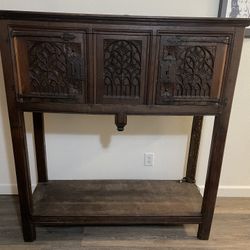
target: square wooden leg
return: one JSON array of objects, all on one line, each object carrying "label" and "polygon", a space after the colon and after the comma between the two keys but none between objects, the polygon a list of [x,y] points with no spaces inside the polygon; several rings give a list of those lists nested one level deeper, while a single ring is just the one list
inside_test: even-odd
[{"label": "square wooden leg", "polygon": [[222,114],[215,117],[210,153],[206,180],[204,193],[202,206],[202,210],[203,222],[199,225],[198,234],[198,238],[202,240],[208,240],[209,238],[212,221],[214,212],[217,194],[220,176],[223,157],[224,150],[227,131],[229,117],[229,113],[225,113]]},{"label": "square wooden leg", "polygon": [[44,118],[43,113],[34,112],[33,115],[34,138],[36,154],[37,171],[38,175],[38,182],[47,182],[48,180],[47,166],[46,151],[45,139],[44,128]]},{"label": "square wooden leg", "polygon": [[35,227],[31,221],[32,209],[32,194],[30,174],[28,159],[26,138],[26,134],[24,121],[24,117],[22,112],[16,112],[15,121],[11,119],[10,121],[11,125],[11,131],[13,146],[15,163],[16,171],[17,182],[20,205],[21,217],[24,241],[32,241],[36,239]]},{"label": "square wooden leg", "polygon": [[202,130],[203,116],[195,116],[194,115],[193,120],[190,143],[188,159],[187,166],[185,181],[192,183],[195,183],[195,178],[196,174],[197,164],[199,149],[201,133]]}]

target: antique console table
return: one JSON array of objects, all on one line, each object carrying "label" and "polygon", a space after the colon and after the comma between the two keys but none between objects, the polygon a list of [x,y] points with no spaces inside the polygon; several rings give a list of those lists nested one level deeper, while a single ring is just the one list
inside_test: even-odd
[{"label": "antique console table", "polygon": [[[185,18],[143,17],[93,15],[61,14],[0,11],[0,44],[11,130],[15,161],[24,241],[35,241],[35,225],[46,225],[163,224],[199,224],[198,239],[208,240],[214,210],[231,107],[245,27],[249,25],[250,21],[246,19]],[[46,161],[43,112],[55,112],[93,114],[114,114],[118,130],[122,131],[127,122],[127,115],[189,115],[194,116],[186,175],[181,182],[176,181],[126,180],[60,181],[48,180]],[[214,115],[215,119],[204,195],[203,200],[195,184],[195,175],[202,120],[204,115]],[[27,151],[23,112],[33,112],[34,134],[38,174],[38,185],[32,194]]]}]

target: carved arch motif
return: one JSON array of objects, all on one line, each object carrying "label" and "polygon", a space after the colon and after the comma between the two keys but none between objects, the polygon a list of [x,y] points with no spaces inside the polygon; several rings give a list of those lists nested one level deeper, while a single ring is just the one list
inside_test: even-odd
[{"label": "carved arch motif", "polygon": [[112,97],[140,97],[141,72],[141,62],[142,42],[135,40],[123,40],[105,39],[104,42],[104,92],[105,96]]},{"label": "carved arch motif", "polygon": [[175,46],[171,45],[163,46],[160,64],[160,80],[161,84],[160,89],[160,95],[163,97],[186,97],[210,97],[212,85],[214,67],[214,63],[216,54],[216,46],[191,46],[179,45]]},{"label": "carved arch motif", "polygon": [[82,94],[83,67],[82,63],[81,52],[81,44],[75,43],[52,42],[48,41],[28,41],[28,51],[29,69],[29,73],[31,89],[31,94],[49,95],[53,96],[66,95],[77,95]]}]

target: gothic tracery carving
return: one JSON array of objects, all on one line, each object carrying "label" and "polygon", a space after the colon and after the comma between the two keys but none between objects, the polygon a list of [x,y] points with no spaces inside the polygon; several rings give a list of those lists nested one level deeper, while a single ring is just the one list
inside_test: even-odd
[{"label": "gothic tracery carving", "polygon": [[52,42],[46,41],[28,41],[28,48],[29,70],[30,83],[31,87],[31,94],[37,94],[55,96],[73,95],[77,95],[82,94],[82,90],[83,68],[81,54],[81,44],[77,43]]},{"label": "gothic tracery carving", "polygon": [[171,45],[163,46],[162,53],[160,61],[160,95],[163,97],[177,96],[196,97],[208,97],[210,96],[212,81],[213,74],[214,62],[216,51],[216,46],[195,46],[179,45],[175,46]]},{"label": "gothic tracery carving", "polygon": [[116,40],[108,39],[104,41],[104,92],[105,96],[112,97],[139,97],[140,93],[141,69],[141,59],[142,45],[141,41],[123,40]]}]

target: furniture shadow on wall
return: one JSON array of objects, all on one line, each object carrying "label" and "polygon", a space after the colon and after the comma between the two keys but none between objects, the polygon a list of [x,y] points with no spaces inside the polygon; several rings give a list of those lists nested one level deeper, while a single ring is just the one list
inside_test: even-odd
[{"label": "furniture shadow on wall", "polygon": [[128,124],[124,130],[124,131],[119,132],[116,127],[114,123],[114,115],[93,116],[95,115],[69,115],[71,116],[60,114],[45,114],[45,124],[46,134],[77,135],[99,135],[100,141],[103,148],[108,148],[111,142],[112,136],[158,136],[156,135],[165,136],[178,136],[183,135],[189,136],[190,132],[191,124],[191,117],[175,117],[143,116],[128,116]]},{"label": "furniture shadow on wall", "polygon": [[[98,179],[102,178],[121,179],[143,179],[147,178],[152,179],[181,179],[185,174],[187,162],[191,128],[191,118],[187,116],[183,117],[133,116],[128,116],[128,124],[123,132],[118,132],[114,122],[114,115],[109,115],[98,116],[92,115],[77,115],[51,114],[45,113],[45,128],[48,165],[48,169],[51,177],[62,179],[74,178],[83,179]],[[146,152],[155,152],[155,167],[147,167],[143,166],[143,157]],[[28,132],[33,133],[30,129],[30,119],[25,119],[28,126]],[[68,165],[72,166],[69,171]],[[110,163],[112,157],[114,162]],[[33,149],[28,151],[32,153]],[[178,158],[174,157],[179,154]]]}]

